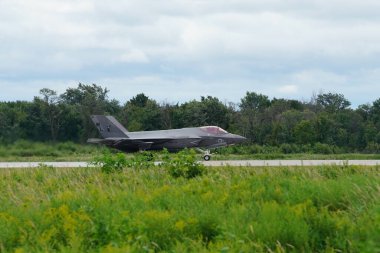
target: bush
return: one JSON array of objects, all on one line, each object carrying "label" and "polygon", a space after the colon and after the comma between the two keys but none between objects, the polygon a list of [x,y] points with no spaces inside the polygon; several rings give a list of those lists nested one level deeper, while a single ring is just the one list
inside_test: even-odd
[{"label": "bush", "polygon": [[167,169],[170,175],[176,178],[183,177],[188,179],[200,176],[204,173],[205,166],[197,161],[195,152],[196,151],[192,150],[185,149],[172,156],[169,156],[167,150],[164,151],[162,166]]},{"label": "bush", "polygon": [[102,171],[106,173],[119,172],[124,168],[143,169],[154,167],[155,156],[150,152],[145,152],[136,153],[131,159],[127,159],[123,153],[119,153],[113,154],[107,149],[102,155],[94,158],[93,164],[101,167]]},{"label": "bush", "polygon": [[204,216],[206,217],[201,217],[201,218],[198,225],[199,233],[200,234],[202,235],[202,240],[207,244],[214,240],[221,232],[221,230],[218,224],[219,224],[220,220],[219,222],[215,217],[209,216]]},{"label": "bush", "polygon": [[62,142],[64,143],[59,143],[57,144],[57,148],[59,151],[63,151],[67,152],[72,153],[76,152],[78,149],[78,145],[73,143],[74,142]]},{"label": "bush", "polygon": [[248,153],[252,154],[256,154],[263,153],[263,147],[255,144],[254,145],[248,146]]},{"label": "bush", "polygon": [[121,172],[123,168],[125,168],[128,164],[125,156],[123,153],[119,153],[113,154],[109,151],[107,149],[101,156],[95,157],[94,161],[91,163],[93,164],[101,167],[102,172],[107,173],[117,172]]},{"label": "bush", "polygon": [[370,142],[365,149],[365,152],[375,154],[379,154],[380,152],[380,144],[379,144],[375,142]]},{"label": "bush", "polygon": [[299,207],[300,205],[290,206],[285,204],[281,205],[274,201],[269,202],[264,202],[258,215],[257,219],[252,223],[257,232],[253,235],[271,248],[275,248],[277,242],[283,245],[289,246],[292,248],[303,249],[299,251],[307,250],[310,229],[308,225],[305,221],[303,210]]},{"label": "bush", "polygon": [[317,143],[314,146],[313,151],[314,153],[319,154],[332,154],[334,153],[333,149],[334,148],[327,144]]},{"label": "bush", "polygon": [[155,159],[155,155],[154,154],[150,152],[149,152],[146,151],[135,154],[131,159],[127,161],[126,166],[130,168],[139,169],[146,169],[154,166]]},{"label": "bush", "polygon": [[290,144],[285,143],[280,146],[281,152],[285,154],[296,153],[294,146]]}]

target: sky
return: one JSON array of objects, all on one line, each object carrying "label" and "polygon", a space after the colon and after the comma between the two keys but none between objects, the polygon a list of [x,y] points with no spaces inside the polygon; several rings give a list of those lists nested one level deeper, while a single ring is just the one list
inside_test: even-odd
[{"label": "sky", "polygon": [[80,83],[102,85],[110,90],[109,97],[124,102],[141,92],[156,100],[174,103],[187,101],[209,95],[217,97],[222,101],[239,102],[247,91],[261,93],[271,97],[297,99],[308,102],[313,94],[324,92],[342,93],[355,106],[372,102],[380,97],[380,1],[376,0],[165,0],[130,0],[120,1],[82,0],[0,0],[0,101],[29,100],[38,95],[41,88],[50,88],[62,94],[68,87],[75,87]]}]

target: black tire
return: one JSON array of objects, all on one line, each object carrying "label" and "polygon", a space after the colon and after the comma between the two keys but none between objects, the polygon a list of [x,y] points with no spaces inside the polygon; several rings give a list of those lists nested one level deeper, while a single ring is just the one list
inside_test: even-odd
[{"label": "black tire", "polygon": [[211,156],[209,155],[204,155],[203,158],[206,162],[207,161],[211,160]]}]

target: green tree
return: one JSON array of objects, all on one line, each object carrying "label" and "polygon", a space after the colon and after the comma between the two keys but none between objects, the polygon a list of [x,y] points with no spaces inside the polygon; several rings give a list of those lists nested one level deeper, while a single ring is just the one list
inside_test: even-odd
[{"label": "green tree", "polygon": [[284,112],[278,116],[278,122],[279,126],[276,127],[275,132],[278,134],[273,137],[277,139],[277,143],[292,143],[296,142],[296,138],[295,134],[294,129],[297,125],[297,124],[303,120],[307,120],[310,121],[314,119],[315,117],[315,113],[308,110],[302,111],[293,110],[289,110]]},{"label": "green tree", "polygon": [[29,110],[32,105],[30,102],[20,101],[14,102],[0,102],[0,142],[5,143],[10,143],[15,141],[21,138],[27,138],[28,136],[27,128],[23,126],[30,127],[32,126],[26,122],[30,115]]},{"label": "green tree", "polygon": [[372,107],[370,109],[370,117],[373,122],[374,122],[378,129],[380,129],[380,98],[373,102]]},{"label": "green tree", "polygon": [[148,98],[145,94],[142,93],[137,95],[130,100],[126,103],[123,109],[122,118],[122,122],[126,125],[128,130],[133,131],[143,131],[163,129],[162,128],[161,111],[158,103],[154,100]]},{"label": "green tree", "polygon": [[228,118],[228,111],[227,106],[222,103],[218,98],[209,96],[205,97],[202,96],[200,101],[202,109],[204,112],[205,118],[206,116],[205,123],[207,125],[216,125],[226,129],[228,128],[229,119]]},{"label": "green tree", "polygon": [[80,131],[79,137],[82,142],[86,141],[89,136],[95,136],[97,132],[90,119],[90,115],[95,114],[105,114],[111,110],[115,114],[115,109],[120,110],[120,108],[115,108],[115,101],[108,101],[108,94],[109,90],[95,84],[87,85],[79,83],[77,88],[68,88],[65,93],[60,96],[63,102],[69,105],[71,105],[71,109],[74,110],[75,117],[81,118],[80,125],[77,129]]},{"label": "green tree", "polygon": [[343,110],[347,109],[351,104],[344,96],[343,94],[327,93],[323,94],[319,94],[317,97],[316,101],[318,106],[319,106],[330,113],[334,113]]},{"label": "green tree", "polygon": [[193,100],[185,103],[180,106],[181,113],[180,117],[183,125],[187,127],[193,126],[194,127],[198,126],[211,125],[215,125],[219,126],[223,128],[228,128],[229,118],[227,106],[222,103],[218,98],[209,96],[205,97],[202,96],[200,101]]},{"label": "green tree", "polygon": [[207,117],[206,112],[199,101],[193,100],[183,104],[180,106],[181,112],[181,122],[182,120],[184,126],[189,127],[193,127],[202,126],[208,124],[206,123]]},{"label": "green tree", "polygon": [[270,101],[267,96],[253,92],[247,92],[245,97],[241,99],[241,102],[239,106],[241,110],[242,116],[242,128],[241,132],[246,136],[252,141],[261,142],[263,141],[263,134],[258,133],[261,131],[271,132],[270,126],[263,128],[262,123],[264,119],[260,114],[266,109],[270,107]]},{"label": "green tree", "polygon": [[43,119],[46,119],[50,130],[51,140],[55,142],[57,139],[58,133],[60,129],[62,117],[63,109],[63,104],[60,104],[60,98],[55,91],[47,88],[40,89],[40,95],[43,97],[35,97],[33,102],[41,106]]},{"label": "green tree", "polygon": [[361,115],[361,117],[365,120],[363,121],[367,121],[370,117],[371,112],[372,108],[373,107],[369,104],[362,104],[364,105],[359,105],[357,109],[356,110],[357,113]]},{"label": "green tree", "polygon": [[250,110],[259,111],[267,108],[271,105],[270,101],[266,95],[259,94],[254,92],[247,92],[245,97],[241,99],[241,101],[240,108],[243,110]]},{"label": "green tree", "polygon": [[143,107],[145,107],[149,101],[149,97],[148,97],[143,93],[141,93],[132,98],[129,102],[132,106]]},{"label": "green tree", "polygon": [[336,134],[332,135],[335,140],[335,144],[341,147],[345,147],[349,148],[354,151],[358,148],[365,148],[366,144],[364,142],[364,136],[363,119],[360,114],[352,110],[345,110],[347,111],[342,111],[333,115],[334,121],[337,127],[336,126],[337,131]]},{"label": "green tree", "polygon": [[311,120],[303,120],[297,124],[294,129],[294,134],[296,138],[296,142],[300,144],[314,144],[316,139],[314,126]]}]

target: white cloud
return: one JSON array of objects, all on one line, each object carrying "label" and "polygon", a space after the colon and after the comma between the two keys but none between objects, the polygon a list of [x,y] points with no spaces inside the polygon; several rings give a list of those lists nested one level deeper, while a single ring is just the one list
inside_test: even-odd
[{"label": "white cloud", "polygon": [[294,94],[298,92],[298,87],[295,85],[285,85],[283,86],[282,86],[278,88],[278,92],[283,93],[287,95],[290,94]]},{"label": "white cloud", "polygon": [[[0,0],[0,83],[21,87],[13,89],[24,90],[25,86],[40,82],[45,85],[73,80],[93,82],[110,81],[102,84],[112,87],[119,87],[111,80],[135,80],[143,76],[155,76],[154,80],[148,79],[142,84],[133,86],[136,91],[141,87],[153,94],[169,94],[174,97],[184,98],[189,94],[203,94],[207,91],[213,95],[238,100],[237,94],[244,94],[246,90],[265,92],[269,95],[280,96],[285,94],[299,98],[320,89],[352,94],[353,99],[368,101],[380,91],[376,72],[380,63],[380,20],[378,13],[380,2],[376,0],[355,1],[351,0],[312,1],[290,0],[227,0],[222,3],[216,0],[170,0],[166,1],[130,0],[112,3],[98,0],[34,0]],[[19,91],[5,96],[0,93],[0,99],[19,98]],[[182,85],[183,89],[172,89],[176,84]],[[360,98],[355,98],[355,94],[361,94]]]},{"label": "white cloud", "polygon": [[140,63],[145,63],[149,62],[149,60],[145,53],[143,51],[139,50],[132,50],[129,52],[125,53],[120,56],[119,60],[122,62],[133,63],[133,62]]},{"label": "white cloud", "polygon": [[299,72],[295,73],[291,75],[291,79],[295,82],[300,85],[303,85],[303,87],[312,87],[316,88],[321,89],[324,87],[333,88],[337,88],[340,86],[344,85],[349,81],[347,76],[342,75],[334,73],[335,72],[328,72],[316,69],[311,69],[313,70],[306,70]]}]

